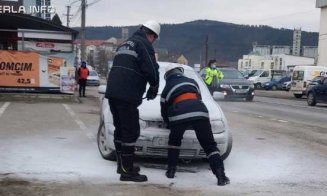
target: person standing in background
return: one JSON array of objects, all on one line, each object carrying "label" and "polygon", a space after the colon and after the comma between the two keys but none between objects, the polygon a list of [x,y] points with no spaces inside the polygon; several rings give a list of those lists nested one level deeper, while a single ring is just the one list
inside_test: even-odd
[{"label": "person standing in background", "polygon": [[88,70],[86,62],[83,61],[80,68],[78,70],[78,76],[79,92],[79,97],[86,97],[85,95],[85,91],[87,80],[88,75],[89,77],[89,70]]}]

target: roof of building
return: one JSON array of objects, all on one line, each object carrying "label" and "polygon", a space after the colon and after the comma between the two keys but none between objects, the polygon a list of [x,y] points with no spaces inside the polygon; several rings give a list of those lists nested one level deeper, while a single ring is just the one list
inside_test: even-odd
[{"label": "roof of building", "polygon": [[0,15],[0,29],[7,29],[11,30],[24,29],[43,30],[56,31],[69,32],[73,34],[75,38],[79,32],[75,30],[58,24],[51,21],[25,14],[13,13],[3,13],[1,14]]}]

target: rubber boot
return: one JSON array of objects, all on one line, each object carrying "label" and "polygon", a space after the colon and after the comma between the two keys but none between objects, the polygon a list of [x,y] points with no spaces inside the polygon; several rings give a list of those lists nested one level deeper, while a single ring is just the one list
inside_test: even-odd
[{"label": "rubber boot", "polygon": [[[116,169],[117,174],[121,174],[122,173],[121,158],[121,143],[117,142],[114,142],[115,147],[116,151],[115,149],[115,155],[117,163],[117,171]],[[138,172],[140,171],[140,167],[136,166],[134,166],[133,171],[137,173]]]},{"label": "rubber boot", "polygon": [[223,160],[222,160],[220,155],[218,153],[209,157],[208,159],[211,169],[213,173],[217,178],[218,182],[216,183],[220,186],[223,186],[230,183],[230,182],[229,178],[225,175],[224,169],[224,165]]},{"label": "rubber boot", "polygon": [[[116,151],[117,163],[117,174],[121,174],[122,172],[122,167],[121,163],[122,165],[121,156],[121,152]],[[137,173],[140,172],[140,167],[138,166],[133,166],[133,172]]]},{"label": "rubber boot", "polygon": [[217,172],[215,173],[217,178],[218,182],[217,181],[218,186],[223,186],[229,184],[230,184],[230,182],[229,178],[225,175],[224,168],[219,168],[215,171]]},{"label": "rubber boot", "polygon": [[133,146],[122,146],[121,161],[121,171],[120,180],[123,181],[143,182],[147,181],[147,177],[146,175],[142,175],[137,172],[133,171],[134,165],[133,167],[134,159],[134,155],[135,147]]},{"label": "rubber boot", "polygon": [[169,147],[168,152],[168,167],[166,173],[166,177],[169,178],[174,178],[175,176],[177,166],[178,162],[179,155],[180,151],[179,149],[170,149]]}]

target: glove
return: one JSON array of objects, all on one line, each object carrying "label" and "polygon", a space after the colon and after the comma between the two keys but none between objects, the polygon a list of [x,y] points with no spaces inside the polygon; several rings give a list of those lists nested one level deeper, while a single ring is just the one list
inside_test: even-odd
[{"label": "glove", "polygon": [[156,95],[157,97],[158,90],[158,86],[156,87],[150,86],[150,87],[147,92],[146,95],[147,100],[151,100],[155,99]]}]

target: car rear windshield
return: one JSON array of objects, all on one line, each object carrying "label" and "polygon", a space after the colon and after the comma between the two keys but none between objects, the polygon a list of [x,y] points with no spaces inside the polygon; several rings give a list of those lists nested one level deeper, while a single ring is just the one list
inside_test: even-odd
[{"label": "car rear windshield", "polygon": [[226,69],[221,69],[220,71],[224,74],[224,78],[222,79],[244,79],[244,77],[238,70]]},{"label": "car rear windshield", "polygon": [[304,78],[304,71],[294,71],[293,74],[292,80],[303,80]]}]

